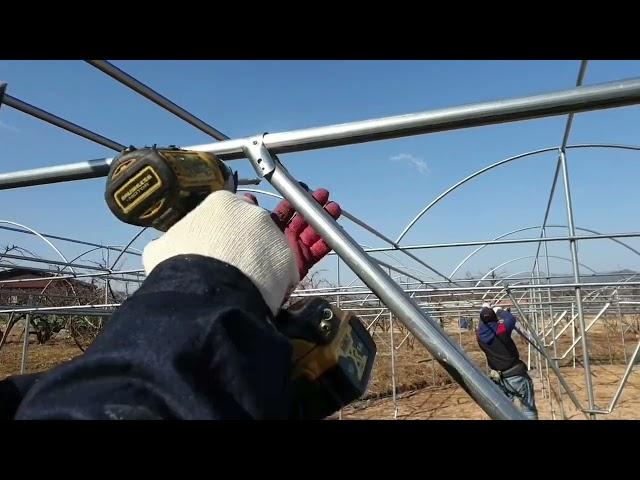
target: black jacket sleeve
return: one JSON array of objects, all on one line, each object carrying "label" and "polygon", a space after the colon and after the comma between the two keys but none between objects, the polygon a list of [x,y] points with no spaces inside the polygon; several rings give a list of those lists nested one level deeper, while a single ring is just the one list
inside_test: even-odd
[{"label": "black jacket sleeve", "polygon": [[103,332],[83,355],[44,374],[31,387],[17,410],[16,419],[270,419],[287,418],[291,402],[291,345],[271,324],[272,315],[256,287],[234,266],[195,254],[169,258],[154,269],[137,292],[114,313]]},{"label": "black jacket sleeve", "polygon": [[31,374],[17,375],[8,377],[0,381],[0,420],[13,420],[20,404],[28,392],[43,373],[35,373]]}]

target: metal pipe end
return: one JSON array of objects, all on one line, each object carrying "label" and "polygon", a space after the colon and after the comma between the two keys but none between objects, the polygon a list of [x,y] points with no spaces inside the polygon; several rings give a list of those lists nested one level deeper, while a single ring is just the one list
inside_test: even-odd
[{"label": "metal pipe end", "polygon": [[6,90],[7,84],[6,82],[0,82],[0,109],[3,102],[4,96]]}]

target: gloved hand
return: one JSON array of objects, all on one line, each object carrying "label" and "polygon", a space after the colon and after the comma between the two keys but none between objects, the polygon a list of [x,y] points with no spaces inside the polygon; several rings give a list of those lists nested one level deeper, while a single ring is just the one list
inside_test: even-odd
[{"label": "gloved hand", "polygon": [[[303,279],[311,268],[329,253],[331,249],[315,230],[305,220],[301,215],[296,212],[288,200],[282,200],[276,207],[271,215],[275,223],[285,235],[295,256],[300,279]],[[329,192],[325,189],[318,189],[312,193],[312,197],[323,207],[331,217],[337,220],[342,212],[340,206],[333,201],[329,202]],[[258,206],[258,201],[254,195],[246,193],[245,198],[252,203]]]},{"label": "gloved hand", "polygon": [[[247,193],[245,198],[251,205],[229,192],[216,192],[208,197],[199,206],[178,222],[161,238],[149,243],[143,252],[143,265],[148,275],[158,263],[178,254],[198,254],[215,258],[230,264],[242,271],[257,286],[270,309],[274,314],[312,267],[332,250],[319,235],[293,208],[287,200],[281,201],[270,216],[272,221],[265,222],[270,213],[259,207],[256,197]],[[326,189],[317,189],[312,195],[335,220],[341,215],[341,208],[337,203],[328,201],[329,193]],[[287,264],[292,253],[298,276],[291,272]],[[282,232],[290,248],[285,248],[282,243]],[[247,205],[248,210],[241,205]]]},{"label": "gloved hand", "polygon": [[296,258],[284,234],[274,222],[268,211],[244,201],[241,197],[227,191],[218,191],[209,195],[202,203],[174,225],[160,238],[149,243],[144,249],[142,258],[145,271],[148,275],[160,262],[174,256],[184,254],[196,254],[214,258],[236,267],[246,275],[259,290],[271,311],[275,315],[290,291],[294,289],[300,280]]}]

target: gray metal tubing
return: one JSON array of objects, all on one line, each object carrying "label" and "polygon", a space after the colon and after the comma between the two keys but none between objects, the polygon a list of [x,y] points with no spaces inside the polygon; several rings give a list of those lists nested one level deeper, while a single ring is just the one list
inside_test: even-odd
[{"label": "gray metal tubing", "polygon": [[[633,78],[525,97],[487,102],[404,115],[264,135],[264,144],[274,154],[309,150],[442,131],[538,118],[576,112],[618,107],[640,103],[640,78]],[[108,173],[110,159],[104,158],[91,161],[14,173],[0,174],[0,189],[104,176]],[[245,138],[189,147],[189,149],[212,152],[223,160],[229,160],[247,157],[243,149],[250,139]]]},{"label": "gray metal tubing", "polygon": [[[524,256],[508,260],[497,266],[489,270],[484,276],[480,278],[476,284],[477,287],[481,282],[486,280],[489,274],[506,265],[520,260],[526,259],[533,258],[533,256]],[[570,262],[572,260],[564,257],[556,256],[550,256],[550,258],[554,258],[564,260]],[[589,270],[595,274],[599,273],[598,272],[584,264],[579,264]]]},{"label": "gray metal tubing", "polygon": [[[640,237],[640,232],[627,232],[623,233],[619,233],[592,235],[577,235],[573,237],[569,236],[534,238],[524,238],[497,240],[476,241],[413,245],[403,245],[398,247],[403,251],[411,250],[457,247],[510,244],[545,242],[554,242],[572,240],[596,240],[620,238]],[[399,249],[394,247],[376,247],[363,249],[368,253],[394,251]],[[336,255],[333,251],[330,255]],[[462,278],[456,281],[463,281]]]},{"label": "gray metal tubing", "polygon": [[[359,246],[298,183],[282,166],[276,163],[275,169],[267,178],[270,182],[305,218],[350,267],[389,308],[437,359],[448,372],[492,419],[524,419],[522,415],[492,381],[488,379],[457,345],[414,303],[407,297],[399,286],[388,277],[384,272]],[[261,154],[264,158],[269,153],[262,150]],[[255,166],[259,157],[252,159]],[[252,154],[252,150],[247,149],[247,154]]]},{"label": "gray metal tubing", "polygon": [[[400,246],[395,243],[389,238],[377,230],[344,209],[343,208],[341,216],[348,219],[357,225],[363,228],[379,238],[393,246],[387,251],[395,251],[403,253],[446,280],[456,285],[460,285],[456,282],[453,282],[450,278],[436,270],[414,255],[406,251]],[[246,191],[265,195],[282,199],[280,195],[275,194],[271,192],[254,189],[239,189],[239,191]],[[415,277],[411,277],[423,283],[433,283]],[[392,267],[394,271],[405,274],[405,272]],[[388,264],[381,262],[376,259],[381,265],[389,267]],[[330,255],[334,255],[336,252],[330,252]]]},{"label": "gray metal tubing", "polygon": [[[312,289],[305,289],[306,292],[313,291],[319,292],[330,291],[334,291],[346,289],[362,288],[362,285],[349,285],[345,286],[320,287]],[[611,273],[598,273],[600,274],[582,275],[580,276],[583,281],[588,278],[609,277]],[[494,286],[494,288],[509,278],[513,279],[518,274],[526,273],[529,270],[523,270],[515,274],[511,274],[497,282]],[[406,287],[425,284],[423,281],[408,282],[397,282]],[[566,278],[570,275],[554,275],[549,277],[545,276],[540,278],[534,277],[530,277],[535,280],[550,278]],[[471,278],[469,279],[461,279],[457,282],[464,283],[476,283],[480,278]],[[639,276],[636,274],[619,274],[622,276],[629,275],[629,279]],[[589,293],[590,296],[603,289],[599,289]],[[438,286],[446,286],[446,283],[440,282]],[[616,285],[623,285],[626,280],[620,283],[616,283]],[[429,282],[433,285],[438,285],[438,282]],[[589,300],[586,296],[582,302]],[[586,285],[590,284],[587,282],[582,282]]]},{"label": "gray metal tubing", "polygon": [[630,375],[638,357],[640,350],[640,340],[629,362],[622,378],[619,386],[608,408],[609,412],[613,411],[619,399],[623,389]]},{"label": "gray metal tubing", "polygon": [[21,361],[20,374],[24,374],[26,370],[26,366],[28,353],[29,337],[31,316],[28,312],[25,318],[25,324],[24,333],[22,355]]},{"label": "gray metal tubing", "polygon": [[[578,324],[581,332],[583,356],[583,365],[585,373],[585,383],[588,399],[588,406],[589,410],[593,410],[595,406],[591,374],[589,355],[582,303],[582,299],[581,286],[575,287],[575,293]],[[569,232],[569,235],[575,236],[575,229],[571,195],[569,181],[568,167],[564,151],[561,151],[559,155],[564,184],[565,202]],[[569,240],[573,267],[574,281],[576,284],[580,284],[580,276],[577,244],[575,240]],[[596,419],[595,414],[590,414],[592,419]]]},{"label": "gray metal tubing", "polygon": [[[419,219],[444,198],[463,185],[474,178],[487,172],[492,169],[510,162],[531,156],[555,150],[560,151],[559,147],[550,147],[528,152],[516,155],[502,160],[485,167],[469,175],[454,185],[450,187],[433,200],[416,215],[407,225],[403,230],[396,241],[398,244],[406,234],[415,224]],[[640,151],[640,147],[636,146],[605,144],[583,144],[565,147],[568,148],[616,148]]]},{"label": "gray metal tubing", "polygon": [[[68,278],[87,277],[110,275],[115,275],[119,274],[124,275],[133,275],[139,278],[126,278],[124,277],[114,278],[115,280],[140,282],[146,278],[136,272],[142,272],[142,270],[103,272],[99,273],[79,274],[71,273],[67,275],[60,275],[61,270],[53,270],[34,267],[27,267],[10,263],[0,263],[0,267],[10,269],[19,268],[33,272],[41,272],[51,274],[46,280],[52,280]],[[40,276],[39,278],[4,280],[0,281],[0,284],[13,283],[19,283],[25,281],[44,280]]]},{"label": "gray metal tubing", "polygon": [[604,414],[611,414],[617,404],[621,395],[623,389],[632,371],[637,358],[640,351],[640,341],[636,347],[632,356],[626,368],[622,378],[618,387],[610,403],[609,407],[605,410],[593,409],[595,410],[585,410],[589,413]]},{"label": "gray metal tubing", "polygon": [[[540,237],[544,236],[544,230],[548,216],[554,193],[560,168],[560,160],[558,159],[556,166],[554,177],[546,209],[542,228],[540,233]],[[565,152],[573,121],[574,114],[570,113],[567,118],[560,151]],[[584,60],[581,62],[577,80],[576,81],[576,86],[581,86],[586,72],[588,61]],[[541,244],[538,244],[533,269],[537,264]]]},{"label": "gray metal tubing", "polygon": [[[53,239],[79,244],[106,249],[110,250],[121,251],[121,249],[116,247],[102,245],[90,242],[83,241],[44,233],[39,233],[43,237]],[[31,231],[24,229],[17,228],[4,225],[0,225],[0,229],[18,232],[27,234],[31,235],[35,235],[35,233]],[[131,251],[127,251],[125,252],[133,255],[141,256],[140,252]]]},{"label": "gray metal tubing", "polygon": [[[31,169],[8,173],[0,174],[0,190],[30,186],[40,185],[93,178],[107,177],[113,157],[109,157],[68,164]],[[239,184],[243,185],[256,184],[256,179],[240,179]],[[184,149],[203,151],[197,146],[191,147],[188,146]]]},{"label": "gray metal tubing", "polygon": [[[618,81],[519,98],[479,103],[424,112],[342,124],[264,135],[264,144],[273,153],[284,153],[352,144],[398,137],[530,119],[576,112],[610,108],[640,103],[640,78]],[[218,150],[223,158],[232,154],[221,142]],[[240,149],[235,154],[242,154]]]},{"label": "gray metal tubing", "polygon": [[52,265],[58,265],[67,267],[71,267],[89,270],[94,270],[104,272],[109,270],[108,268],[93,266],[92,265],[78,264],[48,259],[43,259],[11,254],[6,254],[2,253],[2,258],[27,261],[30,262],[51,264]]},{"label": "gray metal tubing", "polygon": [[551,151],[558,150],[558,147],[550,147],[523,153],[501,160],[490,165],[486,166],[464,178],[444,191],[423,208],[404,228],[396,240],[397,244],[401,241],[413,226],[432,208],[455,190],[471,180],[497,167],[513,161]]},{"label": "gray metal tubing", "polygon": [[[592,326],[593,326],[603,313],[607,310],[611,303],[606,303],[599,313],[595,317],[590,323],[590,324],[585,327],[585,332],[588,332]],[[567,355],[577,344],[582,338],[582,334],[574,340],[572,344],[564,353],[561,357],[557,358],[557,360],[564,359]]]},{"label": "gray metal tubing", "polygon": [[[136,282],[140,283],[145,279],[129,279],[121,277],[117,277],[116,275],[132,274],[142,272],[145,270],[135,269],[137,270],[130,270],[94,273],[70,275],[66,275],[47,277],[46,280],[55,281],[87,277],[91,278],[96,277],[101,277],[113,280],[127,282]],[[0,285],[3,285],[26,282],[39,281],[43,280],[42,276],[34,278],[5,280],[0,280]],[[51,271],[46,271],[52,273]]]},{"label": "gray metal tubing", "polygon": [[524,324],[536,345],[539,352],[546,358],[561,384],[563,388],[575,406],[580,411],[584,410],[571,388],[566,381],[556,363],[551,358],[540,339],[533,328],[529,324],[528,318],[521,308],[519,304],[509,290],[506,291],[517,310],[520,316],[520,321]]},{"label": "gray metal tubing", "polygon": [[126,252],[128,248],[132,245],[134,241],[142,235],[147,229],[147,227],[144,227],[135,235],[132,238],[127,244],[128,245],[124,246],[116,258],[108,269],[110,272],[114,267],[115,269],[116,264],[120,259]]},{"label": "gray metal tubing", "polygon": [[123,150],[125,146],[73,123],[36,107],[9,95],[5,94],[2,100],[3,103],[10,107],[68,131],[118,152]]},{"label": "gray metal tubing", "polygon": [[8,309],[0,309],[0,313],[9,313],[13,312],[20,313],[49,312],[56,312],[56,314],[58,310],[74,310],[78,309],[89,310],[101,308],[114,308],[120,306],[120,303],[115,303],[111,304],[100,304],[94,305],[90,304],[84,305],[59,306],[53,307],[24,307]]},{"label": "gray metal tubing", "polygon": [[[486,287],[464,287],[428,288],[408,289],[402,290],[406,293],[433,292],[445,293],[495,290],[495,287],[488,286]],[[595,282],[591,283],[583,283],[579,284],[571,283],[545,285],[545,288],[562,289],[575,289],[576,286],[581,287],[620,286],[619,282]],[[375,293],[370,290],[363,290],[361,291],[335,292],[328,292],[322,295],[328,296],[341,295],[345,296],[356,295],[365,295]],[[536,285],[524,284],[526,285],[510,285],[509,290],[527,290],[532,288]],[[312,291],[311,293],[304,293],[292,294],[292,296],[305,296],[318,295]],[[639,286],[640,282],[630,282],[625,285],[632,286]]]},{"label": "gray metal tubing", "polygon": [[437,275],[454,284],[458,284],[450,278],[432,267],[414,255],[407,251],[404,251],[401,246],[375,229],[351,214],[343,210],[342,215],[379,238],[391,245],[392,245],[394,251],[398,251],[408,256]]},{"label": "gray metal tubing", "polygon": [[121,83],[165,109],[177,116],[181,119],[218,140],[226,140],[229,138],[224,134],[166,98],[120,69],[108,62],[103,60],[87,60],[88,63],[110,76]]},{"label": "gray metal tubing", "polygon": [[[472,257],[475,255],[481,250],[487,246],[487,244],[483,244],[465,257],[455,268],[449,275],[451,277]],[[494,238],[493,241],[499,240],[504,237],[518,232],[540,228],[538,225],[533,227],[526,227],[517,229]],[[610,240],[617,243],[640,256],[640,252],[623,242],[610,236]],[[596,235],[602,235],[601,233],[593,230],[576,226],[575,229],[592,233]],[[547,225],[547,227],[555,227],[566,228],[566,225]],[[577,235],[569,236],[564,239],[568,240],[572,238],[577,239]],[[539,239],[536,241],[545,241],[540,239]]]},{"label": "gray metal tubing", "polygon": [[555,326],[562,320],[567,313],[567,310],[564,310],[557,319],[558,320],[551,319],[551,327],[548,331],[544,332],[543,333],[543,338],[546,338],[551,332],[552,334],[552,338],[556,339],[554,329],[555,331]]},{"label": "gray metal tubing", "polygon": [[558,158],[556,165],[554,176],[552,183],[544,216],[539,237],[539,241],[537,247],[534,264],[532,270],[533,271],[538,261],[538,257],[542,243],[542,240],[544,236],[546,224],[554,195],[558,177],[561,169],[560,161]]},{"label": "gray metal tubing", "polygon": [[[567,121],[565,127],[561,148],[562,151],[565,151],[572,125],[574,114],[571,112],[568,116]],[[576,84],[577,87],[582,85],[588,64],[588,60],[582,60],[581,62]]]},{"label": "gray metal tubing", "polygon": [[382,266],[413,279],[423,284],[427,282],[402,270],[401,269],[388,264],[385,262],[375,258],[371,257],[373,261]]}]

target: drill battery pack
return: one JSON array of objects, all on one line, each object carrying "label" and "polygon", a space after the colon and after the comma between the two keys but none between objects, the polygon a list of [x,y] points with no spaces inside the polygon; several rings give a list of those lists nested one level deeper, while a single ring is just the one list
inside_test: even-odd
[{"label": "drill battery pack", "polygon": [[362,396],[365,392],[368,385],[376,353],[376,345],[359,318],[349,312],[342,311],[321,298],[312,298],[311,300],[300,302],[288,309],[281,311],[277,318],[277,328],[291,340],[293,348],[293,361],[292,376],[294,391],[294,397],[292,418],[320,419],[328,416]]}]

